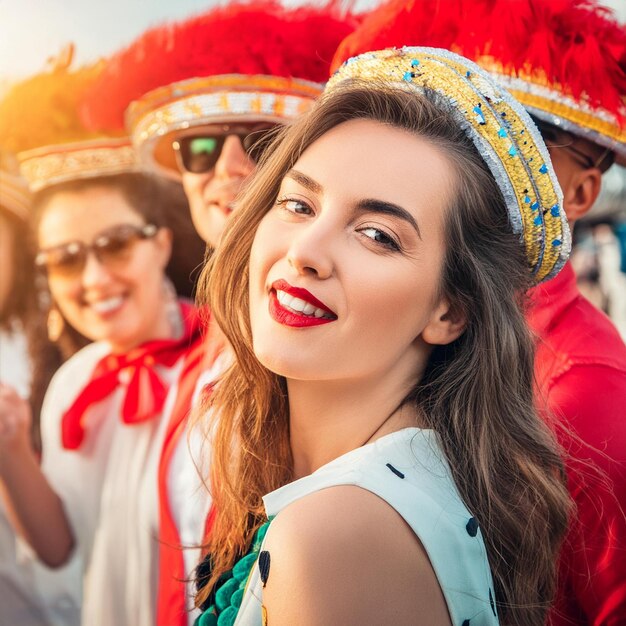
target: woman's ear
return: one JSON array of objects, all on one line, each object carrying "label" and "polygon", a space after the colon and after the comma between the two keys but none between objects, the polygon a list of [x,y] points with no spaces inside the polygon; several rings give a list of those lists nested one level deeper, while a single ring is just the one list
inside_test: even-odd
[{"label": "woman's ear", "polygon": [[166,227],[160,227],[154,239],[160,254],[161,266],[164,269],[169,262],[172,253],[173,235],[172,230]]},{"label": "woman's ear", "polygon": [[463,313],[454,311],[447,299],[442,299],[439,304],[433,312],[430,320],[421,334],[421,338],[427,343],[433,345],[445,345],[450,343],[457,339],[464,331],[466,327],[467,321],[466,317]]}]

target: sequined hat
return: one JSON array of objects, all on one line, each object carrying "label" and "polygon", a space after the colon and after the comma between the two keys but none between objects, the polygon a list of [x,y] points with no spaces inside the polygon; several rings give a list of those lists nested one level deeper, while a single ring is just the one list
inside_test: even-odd
[{"label": "sequined hat", "polygon": [[[330,62],[338,44],[357,24],[351,13],[341,10],[339,1],[331,0],[320,6],[285,7],[275,0],[256,0],[252,2],[236,2],[217,7],[185,21],[150,29],[129,46],[112,57],[88,99],[88,116],[93,124],[106,128],[110,118],[116,119],[131,102],[127,114],[127,127],[143,163],[175,178],[180,177],[171,143],[177,133],[188,129],[213,123],[254,122],[287,123],[307,110],[320,93],[329,73]],[[100,98],[101,91],[106,90],[107,98]]]},{"label": "sequined hat", "polygon": [[513,230],[520,235],[535,281],[540,282],[556,275],[568,258],[571,246],[569,227],[562,208],[562,194],[545,145],[538,130],[525,109],[484,70],[469,60],[443,49],[415,47],[405,47],[365,53],[347,60],[329,81],[324,94],[330,93],[355,79],[369,83],[375,88],[380,83],[407,91],[430,89],[443,96],[450,106],[451,112],[480,153],[502,191]]},{"label": "sequined hat", "polygon": [[50,186],[75,180],[101,177],[140,171],[140,166],[134,150],[128,138],[103,138],[70,143],[55,144],[20,152],[18,156],[21,174],[28,182],[30,190],[34,193]]},{"label": "sequined hat", "polygon": [[626,29],[609,10],[593,0],[437,0],[389,0],[370,13],[359,28],[342,43],[333,62],[334,67],[347,58],[368,50],[405,45],[421,45],[447,48],[473,60],[494,74],[521,103],[537,118],[590,141],[615,153],[617,162],[626,165]]},{"label": "sequined hat", "polygon": [[13,86],[0,104],[0,145],[17,155],[22,175],[28,183],[31,192],[36,192],[47,187],[71,180],[138,171],[139,164],[123,128],[123,120],[120,119],[117,130],[107,135],[97,131],[87,129],[80,118],[79,110],[86,91],[93,84],[103,67],[102,63],[86,66],[74,71],[69,70],[72,55],[71,50],[63,56],[62,62]]}]

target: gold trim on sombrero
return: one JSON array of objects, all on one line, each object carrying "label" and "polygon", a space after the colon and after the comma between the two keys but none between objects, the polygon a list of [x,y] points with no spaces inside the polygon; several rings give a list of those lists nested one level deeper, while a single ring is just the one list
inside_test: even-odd
[{"label": "gold trim on sombrero", "polygon": [[32,192],[36,192],[53,185],[78,179],[91,178],[140,171],[140,164],[128,138],[111,139],[107,138],[72,143],[47,146],[19,153],[20,171],[27,181]]},{"label": "gold trim on sombrero", "polygon": [[23,220],[28,220],[31,197],[26,181],[23,178],[0,169],[0,206],[10,211],[19,218]]},{"label": "gold trim on sombrero", "polygon": [[391,82],[394,88],[409,90],[428,88],[446,98],[451,111],[480,152],[502,191],[514,231],[521,236],[535,280],[539,282],[555,275],[564,264],[569,254],[571,242],[567,221],[562,208],[562,195],[546,148],[536,127],[524,109],[481,68],[464,58],[445,50],[407,47],[367,53],[348,60],[330,80],[326,92],[331,92],[347,80],[354,79],[384,86]]},{"label": "gold trim on sombrero", "polygon": [[[514,75],[506,70],[497,62],[490,57],[478,58],[478,64],[490,72],[520,102],[536,117],[615,152],[619,163],[626,166],[626,122],[621,125],[617,116],[602,108],[593,108],[585,101],[566,94],[560,85],[550,83],[544,73],[520,70]],[[626,103],[621,117],[626,121]]]},{"label": "gold trim on sombrero", "polygon": [[142,162],[151,167],[155,167],[170,175],[178,176],[171,145],[172,135],[182,130],[214,123],[251,121],[258,122],[285,123],[298,117],[308,110],[314,101],[322,93],[322,85],[298,79],[272,76],[231,74],[190,79],[155,89],[130,105],[126,114],[127,127]]}]

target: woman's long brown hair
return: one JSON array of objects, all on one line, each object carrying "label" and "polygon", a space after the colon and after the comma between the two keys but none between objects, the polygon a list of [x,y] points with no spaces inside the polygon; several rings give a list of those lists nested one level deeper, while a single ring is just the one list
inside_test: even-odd
[{"label": "woman's long brown hair", "polygon": [[369,119],[403,129],[429,140],[446,155],[456,175],[456,193],[446,216],[446,251],[441,288],[455,309],[467,318],[467,330],[452,345],[435,348],[422,380],[417,381],[407,400],[414,403],[437,434],[464,502],[480,523],[493,575],[501,623],[534,626],[543,622],[555,589],[557,552],[566,528],[571,504],[565,485],[560,449],[533,407],[533,340],[525,324],[523,294],[532,282],[520,240],[511,232],[502,195],[489,171],[440,98],[429,91],[422,96],[378,86],[355,84],[324,97],[309,115],[284,132],[271,148],[244,194],[220,246],[201,276],[198,295],[211,306],[212,312],[233,347],[236,358],[205,407],[216,416],[209,441],[212,458],[211,484],[218,516],[207,541],[213,567],[207,584],[197,599],[201,604],[219,578],[248,547],[252,534],[264,518],[262,496],[293,480],[293,465],[289,442],[289,418],[285,380],[260,365],[253,352],[249,317],[248,270],[250,251],[257,225],[275,201],[283,177],[306,148],[331,128],[351,119]]}]

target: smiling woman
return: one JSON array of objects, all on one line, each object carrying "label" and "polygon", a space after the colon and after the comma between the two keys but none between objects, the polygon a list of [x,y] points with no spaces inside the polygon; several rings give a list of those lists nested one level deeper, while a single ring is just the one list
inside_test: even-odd
[{"label": "smiling woman", "polygon": [[[57,189],[52,188],[35,202],[40,215],[38,221],[39,265],[45,270],[53,299],[69,323],[92,340],[106,340],[114,352],[122,353],[149,339],[167,338],[171,331],[166,308],[167,296],[163,291],[164,271],[171,253],[171,231],[163,227],[163,216],[158,214],[158,206],[150,205],[150,211],[131,205],[123,193],[132,185],[140,184],[139,180],[117,181],[114,177],[108,180],[66,184]],[[89,219],[83,219],[88,211]]]},{"label": "smiling woman", "polygon": [[[270,146],[201,282],[201,288],[238,357],[213,394],[211,434],[216,521],[208,538],[209,557],[199,572],[201,625],[234,623],[238,626],[351,624],[541,624],[554,590],[555,556],[566,525],[569,508],[558,447],[535,413],[532,392],[532,340],[523,317],[523,293],[530,285],[558,272],[570,250],[567,225],[560,213],[560,195],[544,144],[526,113],[473,64],[458,56],[436,49],[410,48],[364,54],[347,62],[331,80],[319,104]],[[537,212],[523,199],[531,194],[544,209]]]},{"label": "smiling woman", "polygon": [[[10,388],[0,384],[0,476],[4,479],[18,528],[42,560],[53,567],[65,563],[76,550],[86,571],[82,619],[94,624],[153,624],[156,592],[151,573],[157,566],[158,502],[156,475],[164,433],[172,403],[166,400],[176,394],[183,360],[200,343],[200,323],[190,303],[178,302],[176,291],[165,273],[172,253],[172,231],[166,227],[165,200],[171,197],[158,182],[140,173],[120,173],[109,176],[90,176],[47,186],[34,196],[38,252],[35,263],[45,275],[50,294],[64,320],[94,342],[77,353],[59,369],[47,390],[41,417],[43,449],[41,470],[28,440],[29,412],[26,403]],[[121,603],[112,601],[127,594],[133,600]],[[179,254],[188,252],[180,240]]]},{"label": "smiling woman", "polygon": [[[8,385],[0,384],[0,478],[5,485],[15,527],[43,562],[56,568],[75,558],[74,563],[82,566],[83,584],[69,590],[78,605],[82,599],[81,622],[94,625],[151,626],[155,623],[160,521],[159,462],[183,372],[190,374],[187,358],[201,344],[200,319],[191,303],[178,296],[192,293],[191,271],[201,260],[204,247],[192,228],[181,187],[140,172],[131,144],[123,137],[84,137],[75,116],[82,80],[70,72],[59,70],[57,74],[32,78],[30,86],[34,90],[40,80],[49,88],[41,93],[52,101],[36,126],[54,135],[54,121],[61,118],[64,133],[71,126],[76,135],[59,143],[36,145],[33,129],[23,134],[30,144],[18,154],[22,172],[34,194],[32,212],[37,252],[38,281],[47,289],[52,306],[50,320],[71,325],[92,341],[58,368],[47,390],[41,413],[42,451],[41,464],[28,436],[31,414],[25,401]],[[11,110],[19,110],[31,91],[15,87]],[[61,95],[69,100],[67,110],[58,105]],[[12,623],[21,621],[18,616],[8,616]]]},{"label": "smiling woman", "polygon": [[[421,376],[426,354],[421,336],[430,344],[451,342],[464,328],[450,315],[445,324],[428,323],[445,315],[450,305],[437,299],[444,250],[443,220],[452,182],[450,163],[433,144],[395,128],[390,129],[375,121],[359,119],[336,126],[310,146],[284,178],[275,205],[260,222],[250,256],[250,315],[255,355],[269,369],[288,378],[363,379],[364,385],[384,377],[397,381]],[[315,347],[310,345],[310,337],[302,333],[295,335],[288,328],[327,323],[317,334]],[[307,313],[307,304],[327,313],[323,318]],[[301,296],[294,302],[284,301],[289,294]],[[336,273],[341,276],[341,283],[330,278]],[[415,172],[415,162],[425,164]],[[402,184],[410,177],[415,185]]]}]

